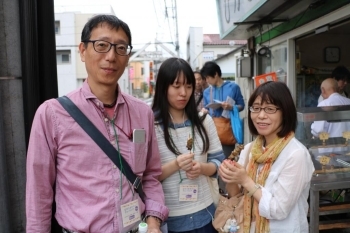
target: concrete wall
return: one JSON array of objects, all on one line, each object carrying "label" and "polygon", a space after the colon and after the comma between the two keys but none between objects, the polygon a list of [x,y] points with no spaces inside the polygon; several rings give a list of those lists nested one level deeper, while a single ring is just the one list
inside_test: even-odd
[{"label": "concrete wall", "polygon": [[25,174],[26,150],[24,128],[22,82],[21,57],[20,27],[19,6],[18,0],[2,0],[0,6],[0,46],[2,49],[0,51],[0,232],[25,232],[25,210],[24,206],[25,200]]}]

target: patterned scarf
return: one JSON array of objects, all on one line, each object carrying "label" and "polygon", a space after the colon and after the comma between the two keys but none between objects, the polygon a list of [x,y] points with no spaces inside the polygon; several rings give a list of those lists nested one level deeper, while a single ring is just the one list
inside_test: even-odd
[{"label": "patterned scarf", "polygon": [[[278,138],[273,142],[265,150],[263,149],[264,137],[260,135],[257,137],[252,147],[251,154],[252,152],[252,157],[249,161],[247,167],[247,172],[250,177],[263,187],[273,164],[283,149],[289,142],[294,136],[294,132],[290,132],[288,135],[283,138]],[[246,190],[244,197],[244,233],[249,233],[251,225],[252,218],[256,220],[256,224],[255,233],[266,233],[270,232],[269,221],[265,218],[260,216],[258,210],[258,202],[253,197],[248,197]],[[264,164],[260,172],[257,177],[257,172],[259,164]]]}]

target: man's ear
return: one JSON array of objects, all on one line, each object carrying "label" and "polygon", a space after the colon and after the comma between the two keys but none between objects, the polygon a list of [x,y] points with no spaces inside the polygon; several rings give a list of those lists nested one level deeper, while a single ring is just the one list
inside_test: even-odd
[{"label": "man's ear", "polygon": [[84,41],[83,43],[82,41],[79,45],[79,51],[82,63],[83,62],[85,62],[85,55],[86,49]]}]

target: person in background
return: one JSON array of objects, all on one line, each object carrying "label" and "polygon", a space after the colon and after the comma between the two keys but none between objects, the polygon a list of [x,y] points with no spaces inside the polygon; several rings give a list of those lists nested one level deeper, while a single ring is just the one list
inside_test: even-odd
[{"label": "person in background", "polygon": [[152,108],[155,116],[155,128],[162,164],[162,173],[159,177],[163,187],[166,205],[169,209],[169,216],[166,222],[168,227],[169,233],[175,232],[198,233],[212,233],[216,232],[212,225],[212,220],[215,210],[208,181],[209,176],[217,176],[217,169],[220,165],[224,157],[221,145],[212,118],[208,115],[204,115],[193,110],[195,107],[194,95],[195,85],[195,78],[190,66],[186,61],[180,58],[170,58],[163,62],[159,69]]},{"label": "person in background", "polygon": [[[321,94],[324,100],[319,103],[318,107],[334,106],[345,105],[350,105],[350,99],[339,94],[339,89],[338,82],[332,78],[328,78],[323,81],[321,85]],[[320,121],[316,121],[311,124],[311,132],[314,136],[319,137],[320,132],[325,132],[329,133],[329,137],[342,137],[342,132],[350,130],[350,123],[346,122],[336,122]]]},{"label": "person in background", "polygon": [[194,71],[194,74],[196,82],[195,90],[194,94],[195,96],[195,100],[198,112],[199,111],[201,111],[203,107],[203,92],[208,86],[207,82],[206,82],[205,78],[202,77],[199,71]]},{"label": "person in background", "polygon": [[[344,66],[337,66],[332,72],[332,73],[331,77],[337,81],[338,87],[338,93],[343,96],[348,98],[349,96],[347,92],[346,93],[345,88],[347,85],[348,81],[350,78],[350,73],[348,69]],[[318,100],[318,104],[319,103],[324,99],[322,95],[323,94],[321,94]]]},{"label": "person in background", "polygon": [[[31,131],[27,157],[26,210],[27,223],[26,228],[26,233],[50,232],[52,203],[55,199],[57,208],[55,217],[62,228],[61,232],[82,232],[86,233],[107,232],[124,233],[137,231],[141,213],[145,214],[149,232],[160,233],[160,224],[168,217],[168,209],[164,203],[164,194],[158,178],[161,174],[161,163],[154,128],[154,116],[150,108],[142,101],[121,92],[118,82],[127,65],[132,48],[131,33],[127,24],[113,15],[97,15],[89,19],[85,25],[82,32],[79,48],[81,59],[85,64],[88,76],[82,87],[72,92],[67,95],[121,154],[130,166],[134,173],[141,178],[145,197],[143,201],[129,181],[102,150],[66,111],[56,99],[52,99],[45,102],[39,107],[35,115]],[[143,142],[133,143],[133,129],[144,129],[145,136]],[[134,210],[124,216],[130,209]]]},{"label": "person in background", "polygon": [[307,218],[308,208],[308,198],[311,180],[314,170],[314,166],[307,148],[294,137],[297,120],[296,108],[288,87],[284,83],[271,81],[262,84],[254,90],[248,101],[249,108],[248,121],[249,130],[257,138],[247,145],[240,155],[238,162],[232,162],[225,159],[219,169],[219,175],[227,184],[228,196],[235,196],[243,187],[244,191],[244,232],[258,233],[265,232],[277,233],[308,232],[308,222]]},{"label": "person in background", "polygon": [[[234,82],[229,81],[225,82],[222,78],[221,70],[219,65],[214,62],[206,62],[200,71],[201,75],[205,78],[210,87],[204,90],[203,95],[203,103],[205,107],[208,104],[213,102],[214,98],[216,100],[222,101],[221,107],[215,110],[211,109],[204,108],[201,110],[205,113],[209,113],[213,117],[221,117],[223,110],[227,110],[232,111],[234,106],[227,102],[227,98],[230,97],[235,101],[235,105],[237,105],[239,111],[242,111],[244,109],[245,105],[241,91],[239,86]],[[223,148],[225,156],[228,157],[234,149],[236,145],[223,145]]]}]

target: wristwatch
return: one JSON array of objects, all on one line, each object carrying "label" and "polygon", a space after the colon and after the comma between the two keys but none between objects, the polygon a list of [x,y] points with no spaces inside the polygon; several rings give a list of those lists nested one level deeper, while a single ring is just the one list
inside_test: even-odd
[{"label": "wristwatch", "polygon": [[261,186],[259,184],[255,183],[254,188],[253,190],[247,193],[248,198],[249,197],[253,196],[253,195],[257,190],[261,188]]}]

